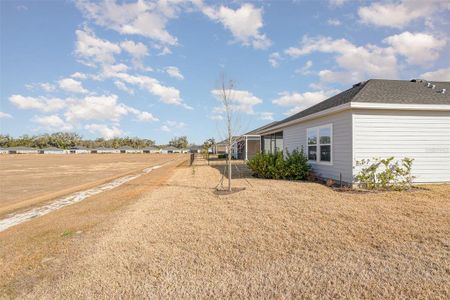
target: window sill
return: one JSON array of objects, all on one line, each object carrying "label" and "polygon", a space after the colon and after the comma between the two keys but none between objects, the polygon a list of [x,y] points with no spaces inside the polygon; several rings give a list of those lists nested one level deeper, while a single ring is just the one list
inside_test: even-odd
[{"label": "window sill", "polygon": [[315,165],[322,165],[329,166],[333,166],[333,162],[329,162],[315,161],[308,160],[308,163]]}]

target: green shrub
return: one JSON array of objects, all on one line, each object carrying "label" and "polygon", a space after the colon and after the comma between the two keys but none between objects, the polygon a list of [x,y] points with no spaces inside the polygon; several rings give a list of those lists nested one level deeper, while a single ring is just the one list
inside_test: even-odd
[{"label": "green shrub", "polygon": [[247,162],[248,167],[253,171],[254,175],[261,178],[274,179],[305,180],[310,169],[310,165],[309,165],[302,149],[301,151],[295,150],[291,153],[287,153],[285,158],[282,152],[278,152],[274,154],[259,154]]},{"label": "green shrub", "polygon": [[218,154],[218,159],[226,159],[227,158],[227,154]]},{"label": "green shrub", "polygon": [[379,158],[365,159],[356,162],[361,169],[355,177],[356,181],[363,187],[372,190],[378,189],[381,190],[406,190],[411,188],[414,177],[411,174],[413,159],[405,158],[399,161],[393,157],[383,159]]}]

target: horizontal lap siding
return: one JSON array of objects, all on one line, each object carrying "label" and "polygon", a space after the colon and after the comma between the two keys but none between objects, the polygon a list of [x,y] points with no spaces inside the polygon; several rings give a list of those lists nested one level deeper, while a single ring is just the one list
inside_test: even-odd
[{"label": "horizontal lap siding", "polygon": [[306,136],[307,128],[319,126],[327,124],[333,124],[333,147],[332,145],[333,164],[331,165],[312,164],[313,170],[320,176],[324,178],[331,178],[338,180],[341,173],[342,175],[342,180],[346,182],[352,182],[352,123],[352,119],[350,111],[338,113],[325,117],[316,119],[292,126],[288,127],[283,130],[283,137],[284,149],[290,152],[296,149],[300,149],[303,147],[306,153]]},{"label": "horizontal lap siding", "polygon": [[354,126],[353,132],[354,136],[354,160],[358,160],[379,157],[385,158],[391,156],[399,159],[406,157],[414,158],[413,167],[413,174],[416,182],[450,182],[450,112],[438,112],[430,111],[416,112],[384,111],[380,110],[372,111],[359,110],[354,112],[353,120]]}]

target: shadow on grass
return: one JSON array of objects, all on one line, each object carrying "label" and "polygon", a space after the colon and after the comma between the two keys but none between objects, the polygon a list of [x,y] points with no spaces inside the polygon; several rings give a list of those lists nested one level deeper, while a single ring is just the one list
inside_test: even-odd
[{"label": "shadow on grass", "polygon": [[[232,179],[234,179],[253,178],[252,173],[252,171],[247,167],[245,163],[241,162],[237,162],[233,161],[232,164]],[[227,178],[228,178],[228,173],[226,167],[226,161],[221,161],[220,163],[218,162],[212,163],[211,162],[209,166],[216,169]]]}]

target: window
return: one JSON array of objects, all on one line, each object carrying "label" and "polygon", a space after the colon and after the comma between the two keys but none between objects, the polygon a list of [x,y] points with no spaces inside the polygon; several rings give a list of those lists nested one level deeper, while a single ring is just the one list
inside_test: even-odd
[{"label": "window", "polygon": [[262,136],[261,138],[263,142],[262,143],[262,149],[263,153],[271,153],[273,154],[283,150],[283,132],[278,132],[273,134]]},{"label": "window", "polygon": [[326,125],[307,129],[307,155],[309,160],[317,162],[332,163],[332,124],[328,124]]}]

